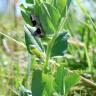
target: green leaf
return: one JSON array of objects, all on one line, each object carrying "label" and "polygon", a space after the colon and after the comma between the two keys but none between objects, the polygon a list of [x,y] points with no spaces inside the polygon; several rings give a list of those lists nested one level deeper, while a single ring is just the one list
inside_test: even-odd
[{"label": "green leaf", "polygon": [[57,92],[59,95],[63,95],[64,93],[64,85],[63,87],[64,83],[64,78],[69,75],[69,73],[67,69],[65,69],[63,64],[61,64],[57,69],[56,73],[55,74],[55,81],[56,85],[55,88]]},{"label": "green leaf", "polygon": [[26,10],[22,9],[21,12],[22,15],[24,19],[27,24],[32,25],[31,22],[29,15],[29,14]]},{"label": "green leaf", "polygon": [[47,95],[49,96],[53,96],[52,95],[54,91],[54,77],[52,75],[48,74],[44,74],[43,76],[43,80],[45,85],[44,86],[44,90],[45,90]]},{"label": "green leaf", "polygon": [[55,79],[56,87],[55,88],[58,94],[63,95],[68,93],[73,86],[79,82],[80,78],[81,77],[77,74],[76,73],[72,73],[70,74],[68,70],[64,68],[64,66],[62,63],[58,68],[55,74]]},{"label": "green leaf", "polygon": [[66,12],[66,7],[68,9],[71,2],[71,0],[55,0],[54,3],[55,1],[54,5],[57,9],[58,7],[58,11],[59,10],[61,14],[65,14]]},{"label": "green leaf", "polygon": [[26,12],[35,14],[35,11],[37,11],[35,7],[35,4],[31,4],[23,3],[25,4],[21,4],[20,6],[21,12],[23,10],[24,11],[25,9]]},{"label": "green leaf", "polygon": [[27,48],[29,52],[30,53],[31,53],[30,50],[30,45],[35,45],[38,50],[42,52],[44,51],[44,48],[41,41],[39,37],[33,36],[32,33],[37,29],[34,27],[29,26],[31,25],[25,25],[24,29],[25,28],[24,32],[25,30],[25,40]]},{"label": "green leaf", "polygon": [[[34,15],[38,16],[39,19],[40,7],[41,3],[40,0],[35,0],[34,11],[35,14]],[[32,11],[32,13],[33,13],[33,12]]]},{"label": "green leaf", "polygon": [[40,10],[39,14],[40,12],[39,16],[40,22],[46,34],[54,34],[52,33],[56,32],[58,25],[58,24],[60,17],[59,11],[54,7],[49,4],[45,3],[41,4],[40,8],[41,6]]},{"label": "green leaf", "polygon": [[67,41],[69,37],[69,34],[66,32],[61,32],[63,33],[59,33],[58,37],[56,39],[54,44],[52,48],[51,55],[51,57],[56,56],[63,56],[67,49],[68,45]]},{"label": "green leaf", "polygon": [[42,93],[43,95],[44,84],[42,78],[42,71],[39,69],[35,69],[32,76],[33,77],[32,80],[32,87],[31,85],[32,89],[31,87],[32,91],[32,96],[43,96]]},{"label": "green leaf", "polygon": [[35,4],[29,4],[25,3],[20,5],[21,13],[26,23],[32,25],[31,22],[29,14],[32,14],[36,16],[39,16],[39,11],[40,7],[37,3]]},{"label": "green leaf", "polygon": [[64,74],[63,75],[64,71],[63,73],[64,69],[64,65],[62,64],[61,63],[60,68],[59,66],[55,75],[56,88],[56,90],[59,94],[63,94],[63,86]]},{"label": "green leaf", "polygon": [[34,3],[34,0],[26,0],[26,3]]},{"label": "green leaf", "polygon": [[67,94],[73,86],[79,82],[80,80],[80,76],[78,74],[74,73],[70,74],[70,75],[65,77],[64,80],[65,92]]}]

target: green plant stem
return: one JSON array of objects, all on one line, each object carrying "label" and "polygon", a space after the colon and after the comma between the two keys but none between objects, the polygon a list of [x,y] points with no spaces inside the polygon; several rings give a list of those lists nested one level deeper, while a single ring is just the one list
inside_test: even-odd
[{"label": "green plant stem", "polygon": [[52,48],[54,44],[56,37],[57,39],[57,34],[55,34],[52,39],[49,43],[48,46],[47,51],[46,55],[47,53],[45,64],[45,66],[47,66],[50,58]]},{"label": "green plant stem", "polygon": [[88,50],[85,44],[84,47],[84,48],[87,60],[88,66],[88,71],[91,72],[92,72],[92,65],[93,65],[91,61],[88,53]]}]

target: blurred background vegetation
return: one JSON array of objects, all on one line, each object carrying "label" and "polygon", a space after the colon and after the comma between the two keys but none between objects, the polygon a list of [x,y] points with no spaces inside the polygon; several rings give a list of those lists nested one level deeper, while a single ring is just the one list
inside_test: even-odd
[{"label": "blurred background vegetation", "polygon": [[[27,65],[29,61],[29,57],[27,52],[25,48],[21,45],[24,43],[24,37],[23,28],[24,22],[21,16],[19,7],[20,3],[24,2],[26,0],[0,0],[0,96],[13,96],[18,95],[18,89],[20,85],[24,79],[24,77],[26,74],[27,69]],[[65,58],[66,66],[68,67],[72,70],[76,70],[78,69],[81,74],[86,73],[90,78],[90,73],[88,73],[87,74],[86,69],[89,63],[89,66],[92,66],[92,70],[91,75],[93,81],[96,82],[96,0],[72,0],[71,7],[70,5],[70,10],[66,23],[65,29],[69,31],[73,38],[72,39],[70,42],[68,52],[65,56],[66,60]],[[94,96],[89,94],[94,94],[96,93],[95,90],[92,90],[89,88],[82,87],[80,90],[87,94],[87,95],[81,95],[84,96]],[[86,90],[90,90],[92,91],[92,93],[88,93],[88,91],[86,92]],[[86,48],[84,47],[83,46],[84,43],[86,46]],[[20,42],[20,44],[18,44],[16,43]],[[11,39],[14,38],[15,40]],[[6,34],[7,36],[7,37],[5,36]],[[17,42],[15,41],[16,39],[17,41]]]},{"label": "blurred background vegetation", "polygon": [[[27,59],[27,53],[23,47],[19,45],[11,39],[1,34],[0,35],[0,96],[11,96],[14,92],[15,89],[19,87],[19,83],[20,84],[25,73],[24,74],[25,70],[26,66],[28,60]],[[0,0],[0,34],[1,32],[10,37],[11,37],[20,42],[24,42],[24,36],[23,29],[24,21],[23,21],[20,13],[19,4],[25,1],[23,0]],[[14,94],[13,96],[15,96]]]}]

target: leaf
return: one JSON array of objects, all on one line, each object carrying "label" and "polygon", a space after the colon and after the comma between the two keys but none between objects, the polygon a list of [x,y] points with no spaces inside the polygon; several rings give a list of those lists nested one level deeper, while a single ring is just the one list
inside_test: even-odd
[{"label": "leaf", "polygon": [[32,25],[31,22],[29,15],[29,14],[26,10],[22,9],[21,12],[22,15],[24,19],[27,24]]},{"label": "leaf", "polygon": [[63,87],[64,83],[64,78],[69,75],[69,73],[67,69],[65,69],[63,64],[61,64],[57,69],[56,73],[55,74],[55,81],[56,85],[55,88],[58,94],[61,95],[64,93],[64,85]]},{"label": "leaf", "polygon": [[24,10],[29,13],[33,13],[34,14],[36,9],[35,6],[35,4],[32,4],[24,3],[20,5],[21,12],[23,10],[24,12]]},{"label": "leaf", "polygon": [[26,0],[26,3],[34,3],[34,0]]},{"label": "leaf", "polygon": [[56,32],[58,26],[58,22],[60,18],[60,15],[58,10],[54,7],[49,4],[45,3],[41,4],[40,8],[41,6],[40,11],[39,17],[40,21],[40,22],[46,34],[54,34],[52,33]]},{"label": "leaf", "polygon": [[60,65],[60,68],[59,66],[55,75],[56,88],[56,90],[59,94],[63,94],[63,84],[64,74],[63,73],[64,69],[64,65]]},{"label": "leaf", "polygon": [[64,80],[65,92],[67,94],[73,86],[79,82],[80,80],[80,76],[78,74],[74,73],[70,74],[70,75],[65,77]]},{"label": "leaf", "polygon": [[68,9],[71,2],[71,0],[55,0],[54,3],[55,1],[54,5],[57,9],[58,7],[58,11],[59,10],[61,14],[65,14],[66,12],[66,7]]},{"label": "leaf", "polygon": [[42,70],[38,69],[35,69],[32,76],[32,87],[31,85],[32,92],[32,96],[42,96],[44,87],[44,84],[42,78]]},{"label": "leaf", "polygon": [[56,39],[54,44],[52,48],[51,55],[51,57],[56,56],[63,56],[67,49],[68,45],[67,41],[69,37],[69,34],[66,32],[61,32],[63,33],[59,33],[58,37]]},{"label": "leaf", "polygon": [[65,69],[63,64],[61,64],[58,68],[55,74],[56,90],[58,93],[58,94],[63,95],[68,93],[73,86],[79,82],[80,78],[80,76],[78,74],[74,73],[69,74],[69,71],[66,69]]},{"label": "leaf", "polygon": [[37,37],[32,35],[32,33],[37,29],[34,27],[29,26],[31,25],[25,25],[24,29],[25,28],[24,32],[25,30],[25,40],[27,48],[29,52],[30,53],[31,53],[30,50],[30,45],[35,45],[38,50],[42,52],[44,51],[44,48],[40,39],[40,38]]},{"label": "leaf", "polygon": [[[39,11],[40,7],[37,3],[35,4],[29,4],[25,3],[20,5],[21,13],[26,23],[32,25],[31,22],[29,14],[33,14],[35,16],[39,16]],[[27,21],[27,19],[28,19],[28,20]],[[30,21],[30,22],[29,23],[29,21]]]},{"label": "leaf", "polygon": [[54,77],[52,75],[48,74],[44,74],[43,77],[44,85],[45,83],[44,88],[45,90],[47,95],[49,96],[53,96],[52,95],[54,91]]}]

